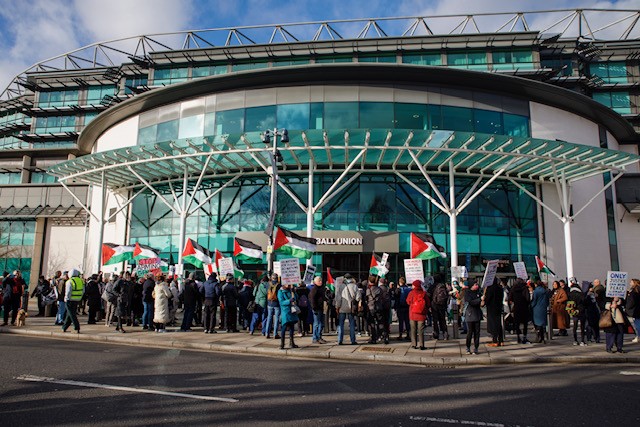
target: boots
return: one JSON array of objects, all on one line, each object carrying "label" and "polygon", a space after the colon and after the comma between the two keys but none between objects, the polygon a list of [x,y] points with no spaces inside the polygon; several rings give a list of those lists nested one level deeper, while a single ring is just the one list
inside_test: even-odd
[{"label": "boots", "polygon": [[280,343],[280,349],[283,350],[285,349],[284,345],[285,341],[285,337],[284,334],[283,334],[280,339],[281,340]]},{"label": "boots", "polygon": [[292,349],[297,348],[298,348],[300,347],[296,345],[294,341],[294,338],[292,337],[290,337],[290,346]]}]

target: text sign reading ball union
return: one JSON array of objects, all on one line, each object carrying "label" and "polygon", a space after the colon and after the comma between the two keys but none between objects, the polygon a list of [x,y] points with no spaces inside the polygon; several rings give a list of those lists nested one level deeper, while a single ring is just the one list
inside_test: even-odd
[{"label": "text sign reading ball union", "polygon": [[363,239],[356,237],[342,237],[332,238],[334,237],[322,238],[323,237],[315,239],[317,240],[317,245],[336,245],[340,246],[345,245],[363,245]]}]

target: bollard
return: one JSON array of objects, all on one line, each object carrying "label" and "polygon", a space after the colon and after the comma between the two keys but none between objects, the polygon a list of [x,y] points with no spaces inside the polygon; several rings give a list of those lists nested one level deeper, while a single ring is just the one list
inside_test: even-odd
[{"label": "bollard", "polygon": [[550,342],[553,338],[553,325],[552,327],[553,314],[551,309],[548,309],[548,320],[547,331],[548,339]]},{"label": "bollard", "polygon": [[458,319],[459,315],[457,302],[453,306],[453,336],[454,340],[459,338]]}]

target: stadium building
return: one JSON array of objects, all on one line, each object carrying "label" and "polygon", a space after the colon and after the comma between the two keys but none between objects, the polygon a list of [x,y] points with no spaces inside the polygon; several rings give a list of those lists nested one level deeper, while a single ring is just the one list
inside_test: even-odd
[{"label": "stadium building", "polygon": [[[402,260],[409,257],[410,232],[431,234],[449,257],[428,262],[429,273],[444,272],[452,265],[466,266],[471,275],[482,275],[487,260],[500,259],[499,274],[513,277],[513,261],[525,261],[528,271],[535,272],[534,256],[539,256],[559,277],[576,276],[582,280],[603,279],[608,270],[621,270],[640,277],[640,241],[638,172],[640,53],[639,10],[563,10],[557,11],[351,20],[242,27],[143,36],[92,44],[39,63],[19,74],[4,91],[0,102],[0,270],[21,269],[33,285],[39,275],[80,265],[87,274],[99,270],[102,242],[150,245],[172,264],[179,264],[186,238],[230,255],[237,236],[267,248],[272,182],[277,198],[276,226],[320,239],[312,261],[318,268],[366,275],[372,253],[388,252],[392,277],[402,272]],[[260,264],[242,266],[246,273],[266,270]],[[272,133],[269,143],[263,142],[266,130]]]}]

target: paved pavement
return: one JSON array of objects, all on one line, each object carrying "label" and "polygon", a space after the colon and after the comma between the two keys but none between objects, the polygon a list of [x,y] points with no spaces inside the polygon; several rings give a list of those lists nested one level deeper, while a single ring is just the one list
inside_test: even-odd
[{"label": "paved pavement", "polygon": [[[140,327],[128,327],[125,334],[117,333],[114,327],[107,327],[102,323],[95,325],[87,325],[87,316],[80,316],[81,333],[77,334],[72,328],[64,334],[59,326],[53,325],[53,318],[28,317],[25,327],[0,326],[0,333],[6,333],[49,338],[111,343],[149,347],[187,349],[216,352],[235,353],[313,359],[328,359],[344,361],[397,363],[430,366],[491,365],[535,363],[640,363],[640,344],[631,343],[632,335],[625,335],[625,353],[606,354],[604,343],[585,346],[573,346],[571,337],[556,337],[548,344],[516,344],[514,335],[507,335],[505,346],[495,348],[486,346],[490,341],[483,329],[479,355],[467,355],[464,338],[445,341],[429,339],[425,342],[426,350],[412,349],[409,342],[393,340],[388,344],[366,344],[367,336],[358,337],[360,345],[338,345],[335,332],[324,336],[328,344],[313,344],[310,337],[295,337],[296,343],[301,348],[279,350],[280,340],[267,339],[257,332],[253,336],[244,331],[233,333],[204,334],[202,328],[196,328],[191,332],[177,332],[177,328],[168,327],[168,332],[163,334],[145,331]],[[345,343],[350,342],[346,336]]]}]

